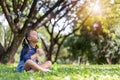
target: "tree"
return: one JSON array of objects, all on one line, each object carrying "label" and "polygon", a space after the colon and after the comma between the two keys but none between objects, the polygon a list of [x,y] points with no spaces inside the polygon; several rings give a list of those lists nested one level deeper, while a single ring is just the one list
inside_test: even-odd
[{"label": "tree", "polygon": [[[49,60],[52,60],[52,55],[54,52],[55,56],[55,60],[54,58],[55,63],[57,61],[60,50],[60,49],[62,45],[66,39],[68,37],[73,34],[77,31],[78,31],[80,27],[79,27],[75,29],[72,27],[74,27],[73,23],[74,24],[76,20],[77,22],[76,10],[77,12],[78,6],[81,5],[81,7],[78,7],[81,8],[81,12],[84,8],[83,6],[87,6],[86,3],[86,2],[82,4],[78,2],[81,2],[79,1],[75,0],[77,1],[72,1],[65,5],[65,4],[63,5],[61,9],[63,9],[63,11],[59,14],[55,16],[57,17],[53,17],[48,23],[44,25],[47,32],[50,37],[49,41],[50,43],[51,44],[47,45],[49,43],[45,43],[45,40],[41,38],[44,45],[45,49],[47,53],[47,55],[46,55]],[[71,30],[70,32],[66,34],[62,34],[62,32],[66,30],[67,29]],[[85,21],[86,21],[89,16],[88,14],[87,17],[82,21],[81,25],[83,25]],[[55,31],[57,27],[58,31]],[[55,53],[54,50],[54,49],[56,49]],[[55,15],[54,12],[53,15]],[[68,7],[65,7],[66,6]]]},{"label": "tree", "polygon": [[[48,35],[50,36],[49,41],[50,42],[48,46],[47,44],[49,43],[46,43],[44,39],[42,37],[41,39],[44,46],[46,53],[47,51],[46,58],[47,56],[48,60],[52,60],[52,55],[54,52],[55,56],[54,62],[56,62],[58,58],[60,50],[61,47],[65,39],[70,35],[74,33],[74,30],[73,32],[69,32],[65,34],[66,33],[62,33],[66,31],[66,29],[72,30],[71,29],[73,28],[73,24],[76,19],[77,18],[71,15],[74,15],[75,13],[74,14],[75,10],[72,10],[75,8],[78,1],[72,1],[66,4],[65,3],[61,6],[62,8],[60,9],[63,9],[62,12],[61,12],[55,16],[49,21],[48,22],[48,23],[44,25],[46,27],[44,27]],[[59,8],[55,9],[59,11]],[[55,15],[54,12],[53,15]]]},{"label": "tree", "polygon": [[[7,47],[6,47],[0,43],[0,52],[1,50],[0,57],[0,61],[1,63],[5,63],[9,62],[10,63],[14,62],[14,56],[24,36],[24,34],[28,28],[30,28],[37,29],[37,28],[42,26],[53,17],[54,17],[56,16],[53,16],[53,12],[55,15],[60,13],[63,10],[60,8],[65,8],[66,6],[65,7],[61,7],[62,5],[67,3],[68,2],[70,1],[64,0],[51,1],[47,0],[0,0],[0,9],[2,14],[4,14],[8,22],[10,29],[12,33],[12,36],[10,41],[8,41]],[[55,10],[55,9],[59,7],[59,10]]]},{"label": "tree", "polygon": [[[79,30],[75,33],[75,37],[71,37],[68,41],[68,44],[70,41],[74,41],[68,46],[70,46],[69,51],[73,53],[74,56],[83,55],[88,55],[87,57],[92,60],[92,59],[95,61],[90,61],[92,62],[97,61],[102,62],[101,60],[99,59],[104,60],[103,62],[103,63],[109,62],[107,63],[112,63],[112,55],[119,54],[118,46],[117,45],[114,49],[112,44],[113,42],[115,47],[116,41],[114,43],[114,40],[112,39],[115,35],[115,34],[111,29],[120,23],[118,23],[119,17],[119,4],[116,0],[116,2],[111,4],[107,1],[109,0],[101,1],[94,0],[86,3],[87,6],[83,6],[84,8],[81,13],[81,9],[82,8],[78,9],[77,14],[79,19],[76,21],[74,29],[79,28]],[[110,55],[111,56],[106,57],[106,55]],[[90,15],[86,15],[86,13],[88,14]],[[93,48],[94,52],[92,51]],[[106,62],[105,59],[107,60]],[[96,60],[95,58],[96,56]],[[93,45],[95,46],[92,46]],[[77,51],[74,51],[75,50]],[[105,52],[102,52],[103,51]],[[94,53],[94,56],[93,54]],[[92,55],[92,58],[91,57]]]}]

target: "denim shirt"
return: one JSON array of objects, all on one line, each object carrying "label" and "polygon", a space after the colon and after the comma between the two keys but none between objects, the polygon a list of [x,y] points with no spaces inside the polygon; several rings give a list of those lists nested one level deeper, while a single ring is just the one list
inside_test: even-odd
[{"label": "denim shirt", "polygon": [[[24,69],[24,63],[29,59],[31,59],[31,56],[36,53],[37,45],[36,48],[31,48],[33,47],[29,44],[28,43],[28,48],[23,47],[20,55],[20,60],[18,64],[17,69],[18,72],[22,72]],[[35,59],[36,61],[38,60],[36,59]],[[26,50],[27,49],[29,50]]]}]

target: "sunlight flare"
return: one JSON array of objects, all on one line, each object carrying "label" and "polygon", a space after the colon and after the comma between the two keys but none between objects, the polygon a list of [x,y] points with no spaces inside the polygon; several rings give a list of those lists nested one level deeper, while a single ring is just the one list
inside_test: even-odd
[{"label": "sunlight flare", "polygon": [[102,7],[99,1],[97,0],[97,1],[93,3],[91,1],[90,6],[90,12],[91,10],[93,14],[100,15],[102,14]]},{"label": "sunlight flare", "polygon": [[93,9],[93,13],[97,14],[101,14],[102,10],[100,5],[98,4],[97,3]]}]

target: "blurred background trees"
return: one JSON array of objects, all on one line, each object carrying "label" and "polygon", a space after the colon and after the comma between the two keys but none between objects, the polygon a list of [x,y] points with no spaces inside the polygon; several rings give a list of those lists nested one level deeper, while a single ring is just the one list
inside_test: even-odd
[{"label": "blurred background trees", "polygon": [[[109,1],[105,1],[95,0],[97,1],[92,1],[95,3],[89,2],[87,2],[86,5],[82,11],[83,12],[78,12],[82,9],[78,10],[77,14],[79,17],[75,24],[75,28],[80,28],[74,35],[69,38],[68,39],[65,43],[65,47],[68,47],[69,52],[72,53],[72,56],[77,58],[78,56],[82,56],[83,62],[85,61],[86,63],[87,61],[90,63],[97,63],[101,64],[106,63],[110,64],[114,63],[118,63],[120,62],[119,57],[120,59],[119,46],[119,39],[118,35],[119,35],[118,31],[116,29],[120,30],[119,29],[118,27],[119,23],[118,21],[119,19],[119,11],[118,6],[120,6],[119,1],[112,1],[115,3],[109,3]],[[86,15],[87,14],[89,15]],[[70,43],[72,44],[69,44]]]},{"label": "blurred background trees", "polygon": [[20,54],[20,50],[18,50],[24,36],[25,31],[29,28],[32,28],[37,30],[41,39],[42,47],[45,51],[46,59],[56,62],[56,61],[64,63],[77,61],[78,57],[81,56],[81,63],[83,63],[102,64],[106,63],[111,64],[120,63],[120,54],[119,50],[120,42],[120,32],[119,34],[120,27],[119,29],[120,22],[119,24],[120,16],[120,1],[118,0],[64,0],[8,0],[10,1],[5,0],[1,0],[0,3],[0,33],[1,31],[0,38],[0,61],[1,63],[5,63],[9,62],[10,63],[14,62],[14,57],[17,52],[17,50]]}]

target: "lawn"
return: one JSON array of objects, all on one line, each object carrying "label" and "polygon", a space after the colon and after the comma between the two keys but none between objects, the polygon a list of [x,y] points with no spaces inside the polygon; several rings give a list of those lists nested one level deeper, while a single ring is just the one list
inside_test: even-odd
[{"label": "lawn", "polygon": [[15,64],[10,65],[8,64],[6,65],[0,64],[0,80],[120,80],[120,65],[77,65],[73,64],[72,66],[72,64],[66,65],[61,64],[53,65],[51,69],[53,71],[51,72],[45,72],[47,73],[41,72],[25,72],[25,71],[20,73],[16,72]]}]

